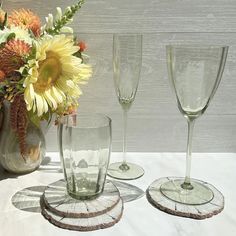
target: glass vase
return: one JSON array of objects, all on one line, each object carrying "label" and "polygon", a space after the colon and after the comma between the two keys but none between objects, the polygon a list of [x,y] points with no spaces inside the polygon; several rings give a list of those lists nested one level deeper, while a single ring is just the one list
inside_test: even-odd
[{"label": "glass vase", "polygon": [[12,173],[17,174],[24,174],[29,173],[37,169],[45,156],[45,140],[44,135],[40,128],[36,127],[33,123],[29,121],[25,139],[27,151],[23,158],[20,151],[19,142],[18,138],[16,134],[12,129],[10,123],[10,105],[8,102],[4,102],[1,113],[2,119],[0,134],[0,163],[4,169]]}]

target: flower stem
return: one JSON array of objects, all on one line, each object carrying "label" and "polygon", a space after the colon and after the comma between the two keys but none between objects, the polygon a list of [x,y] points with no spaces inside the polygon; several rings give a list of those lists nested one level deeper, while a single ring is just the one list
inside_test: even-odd
[{"label": "flower stem", "polygon": [[61,19],[54,22],[54,24],[53,28],[46,29],[46,32],[51,35],[54,35],[59,34],[63,26],[64,26],[69,23],[72,18],[73,18],[76,13],[82,6],[84,4],[85,0],[80,0],[76,3],[78,4],[73,5],[67,9],[63,15],[62,15]]}]

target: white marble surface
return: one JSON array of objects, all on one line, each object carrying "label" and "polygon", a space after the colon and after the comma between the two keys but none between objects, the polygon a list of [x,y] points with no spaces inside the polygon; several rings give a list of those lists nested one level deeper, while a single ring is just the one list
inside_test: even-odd
[{"label": "white marble surface", "polygon": [[[83,233],[65,230],[58,228],[46,221],[40,213],[30,212],[20,210],[14,207],[11,202],[12,196],[18,191],[28,187],[46,185],[63,177],[62,173],[58,173],[59,165],[59,159],[57,153],[48,153],[48,157],[51,157],[52,162],[31,174],[20,176],[15,176],[7,174],[0,169],[0,236],[50,236],[55,235],[60,236],[64,235],[73,236],[80,234],[103,236],[133,236],[152,236],[156,235],[165,236],[212,236],[210,235],[219,236],[236,236],[236,187],[235,183],[236,177],[236,154],[230,153],[215,153],[203,154],[195,153],[193,156],[192,177],[208,181],[220,190],[225,195],[225,208],[222,213],[209,219],[200,221],[169,215],[156,209],[148,203],[145,197],[139,199],[125,204],[124,214],[120,222],[112,228],[91,232]],[[183,153],[129,153],[128,157],[130,161],[134,161],[144,167],[145,171],[145,175],[140,179],[133,181],[128,182],[145,190],[154,179],[165,176],[182,176],[185,168],[185,159]],[[119,160],[120,153],[112,153],[111,162]]]}]

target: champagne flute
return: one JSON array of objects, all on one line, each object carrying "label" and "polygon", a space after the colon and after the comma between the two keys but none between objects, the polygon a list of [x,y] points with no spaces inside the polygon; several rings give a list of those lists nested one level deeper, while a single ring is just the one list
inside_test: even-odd
[{"label": "champagne flute", "polygon": [[123,111],[123,120],[124,124],[123,139],[123,162],[112,163],[109,168],[108,173],[109,176],[119,179],[127,180],[136,179],[140,177],[144,174],[143,168],[133,163],[126,162],[126,144],[127,122],[127,116],[131,106],[133,103],[137,90],[140,77],[141,68],[142,64],[142,35],[136,34],[115,34],[113,37],[113,64],[114,80],[115,88],[118,99]]},{"label": "champagne flute", "polygon": [[193,130],[196,119],[202,115],[206,110],[218,87],[223,73],[228,51],[228,46],[212,46],[170,45],[167,48],[167,62],[169,75],[177,100],[179,110],[187,120],[188,124],[188,136],[186,158],[186,173],[185,178],[168,178],[168,180],[161,185],[160,190],[165,197],[181,204],[194,205],[199,205],[209,203],[214,197],[214,192],[206,186],[206,182],[198,180],[194,180],[190,178]]}]

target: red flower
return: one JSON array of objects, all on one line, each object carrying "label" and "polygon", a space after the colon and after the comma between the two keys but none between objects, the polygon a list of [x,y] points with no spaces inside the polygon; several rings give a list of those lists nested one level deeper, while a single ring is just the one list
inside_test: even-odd
[{"label": "red flower", "polygon": [[81,52],[85,51],[87,47],[85,43],[86,42],[80,41],[78,44],[78,45],[80,48],[80,52]]}]

